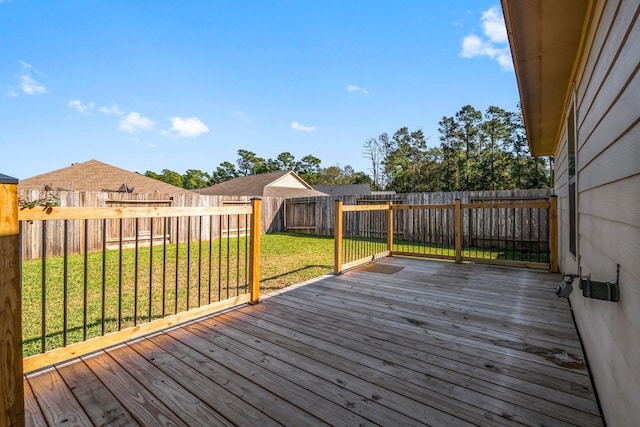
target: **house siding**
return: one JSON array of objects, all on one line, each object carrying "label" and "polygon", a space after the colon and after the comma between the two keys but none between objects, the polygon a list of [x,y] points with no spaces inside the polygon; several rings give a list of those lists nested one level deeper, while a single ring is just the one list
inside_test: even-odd
[{"label": "house siding", "polygon": [[270,184],[268,186],[278,187],[295,188],[306,189],[310,187],[308,187],[293,175],[289,174],[290,175],[286,175]]},{"label": "house siding", "polygon": [[575,98],[578,148],[577,157],[577,212],[578,247],[577,260],[569,251],[569,234],[567,142],[566,131],[562,132],[555,150],[555,191],[559,198],[560,266],[563,272],[589,274],[592,280],[616,282],[616,266],[620,265],[620,301],[616,303],[584,298],[578,288],[571,296],[571,302],[607,423],[612,426],[637,425],[640,421],[640,368],[638,364],[640,357],[640,72],[640,0],[596,1],[591,27],[585,33],[583,57],[579,59],[575,81]]}]

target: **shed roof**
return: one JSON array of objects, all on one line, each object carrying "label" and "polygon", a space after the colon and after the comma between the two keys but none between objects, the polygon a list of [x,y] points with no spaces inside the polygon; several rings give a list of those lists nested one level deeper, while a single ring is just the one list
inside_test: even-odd
[{"label": "shed roof", "polygon": [[65,191],[96,191],[171,194],[182,194],[186,193],[193,194],[193,192],[137,173],[128,171],[96,160],[90,160],[82,163],[75,163],[70,166],[21,180],[17,187],[22,190],[41,190],[46,189]]},{"label": "shed roof", "polygon": [[355,195],[368,195],[372,194],[370,185],[366,184],[346,184],[342,185],[315,185],[311,186],[316,190],[327,194],[332,196]]}]

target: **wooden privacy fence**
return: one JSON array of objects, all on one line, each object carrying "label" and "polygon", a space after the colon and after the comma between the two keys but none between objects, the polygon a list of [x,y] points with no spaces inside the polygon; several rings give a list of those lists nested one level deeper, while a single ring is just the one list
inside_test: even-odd
[{"label": "wooden privacy fence", "polygon": [[[383,204],[392,203],[396,205],[434,205],[453,204],[457,198],[464,204],[475,203],[506,202],[519,201],[524,202],[543,201],[547,200],[551,194],[550,189],[530,189],[528,190],[503,190],[424,193],[388,194],[333,196],[287,199],[284,204],[284,230],[293,232],[327,236],[334,236],[335,200],[341,200],[344,205]],[[405,222],[409,228],[411,223],[409,216],[396,218],[396,232],[402,231]],[[544,228],[547,219],[542,216],[539,220]],[[521,222],[517,222],[515,226],[520,227]],[[345,228],[351,225],[345,222]],[[518,229],[516,234],[522,235]]]},{"label": "wooden privacy fence", "polygon": [[381,257],[398,255],[448,259],[458,262],[469,261],[495,264],[544,268],[557,272],[557,198],[553,196],[545,201],[491,202],[462,203],[459,199],[449,204],[421,205],[396,205],[392,203],[372,205],[345,205],[341,200],[335,201],[335,261],[334,270],[337,275],[344,270]]},{"label": "wooden privacy fence", "polygon": [[[199,233],[216,238],[241,234],[248,228],[244,216],[228,218],[228,222],[212,221],[204,216],[201,230],[200,224],[190,223],[188,217],[181,217],[176,221],[166,222],[159,218],[117,219],[108,219],[105,224],[107,248],[118,248],[121,238],[125,247],[132,247],[136,238],[139,245],[160,245],[166,240],[172,243],[183,243],[190,239],[197,240]],[[161,195],[157,194],[92,192],[58,192],[59,207],[90,208],[162,208],[166,207],[181,208],[210,208],[224,206],[251,205],[250,197],[213,196],[194,194]],[[50,222],[43,231],[41,222],[21,222],[21,251],[23,260],[39,259],[44,249],[51,256],[61,256],[63,252],[63,240],[65,235],[69,236],[67,254],[101,251],[103,242],[103,224],[89,223],[87,229],[81,221],[69,220],[64,231],[62,222]],[[271,233],[283,230],[284,218],[284,198],[274,197],[264,197],[261,203],[261,233]],[[39,200],[45,197],[45,191],[21,190],[18,197],[26,201]]]}]

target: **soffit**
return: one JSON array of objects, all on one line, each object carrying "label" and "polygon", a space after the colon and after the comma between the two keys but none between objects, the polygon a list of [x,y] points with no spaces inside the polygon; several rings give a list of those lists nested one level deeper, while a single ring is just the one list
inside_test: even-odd
[{"label": "soffit", "polygon": [[590,1],[584,0],[501,0],[514,63],[530,151],[535,156],[553,154],[558,133],[571,84],[573,69],[579,47],[586,15]]}]

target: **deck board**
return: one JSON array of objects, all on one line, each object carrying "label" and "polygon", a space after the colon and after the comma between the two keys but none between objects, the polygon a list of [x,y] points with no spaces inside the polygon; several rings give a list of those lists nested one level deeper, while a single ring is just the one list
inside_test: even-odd
[{"label": "deck board", "polygon": [[54,368],[49,368],[29,378],[29,382],[40,407],[43,411],[44,417],[48,425],[60,425],[62,424],[80,426],[85,425],[91,425],[91,421],[73,394],[58,373]]},{"label": "deck board", "polygon": [[[564,407],[553,402],[522,393],[508,383],[497,384],[481,379],[477,379],[466,373],[440,366],[434,368],[432,360],[422,361],[419,354],[415,358],[399,355],[392,351],[384,351],[378,342],[370,344],[356,341],[351,337],[342,338],[330,332],[325,332],[316,325],[310,326],[303,325],[303,319],[292,319],[290,323],[273,315],[260,314],[260,319],[256,321],[256,326],[267,329],[269,333],[264,335],[265,339],[269,337],[277,341],[280,347],[295,347],[300,354],[311,354],[317,348],[331,349],[330,357],[326,353],[318,354],[315,358],[342,370],[368,376],[373,383],[389,387],[395,392],[419,401],[428,389],[449,398],[449,410],[457,410],[452,403],[462,399],[475,405],[478,415],[487,416],[481,409],[491,406],[504,408],[506,402],[512,403],[509,413],[520,412],[521,416],[513,418],[519,421],[525,421],[539,415],[531,413],[530,411],[553,413],[559,418],[563,417]],[[288,334],[293,342],[288,342],[284,339],[274,338],[274,334]],[[589,415],[583,419],[577,414],[581,425],[589,425]],[[232,326],[237,327],[243,324],[243,314]],[[545,419],[545,424],[551,423],[552,419]],[[346,363],[339,358],[347,359],[352,363]],[[410,388],[409,383],[418,386]],[[392,371],[393,375],[384,375]],[[307,342],[306,346],[298,343]],[[389,366],[400,367],[393,369]],[[283,326],[273,326],[279,324]]]},{"label": "deck board", "polygon": [[[321,420],[301,410],[277,394],[271,393],[266,389],[247,378],[238,374],[231,369],[207,356],[210,347],[205,340],[190,339],[190,348],[182,340],[176,339],[168,334],[163,334],[153,338],[153,344],[159,346],[191,367],[205,377],[210,379],[223,387],[239,399],[247,403],[266,416],[256,424],[265,422],[264,418],[269,417],[282,424],[301,425],[322,425]],[[203,344],[202,352],[198,351],[199,344]],[[286,392],[281,394],[286,396]]]},{"label": "deck board", "polygon": [[437,426],[496,425],[561,425],[599,426],[603,425],[568,303],[552,294],[561,277],[543,271],[393,257],[335,276],[329,276],[264,297],[260,305],[246,306],[176,327],[25,376],[25,397],[28,425],[53,425],[69,419],[79,424],[112,425],[346,425],[432,425]]},{"label": "deck board", "polygon": [[24,381],[25,401],[25,425],[40,427],[46,427],[47,425],[42,412],[38,405],[37,401],[29,384],[28,381]]},{"label": "deck board", "polygon": [[[225,418],[239,424],[270,426],[280,425],[269,417],[265,417],[264,413],[240,399],[221,385],[203,375],[161,347],[153,340],[139,340],[129,346],[171,378],[203,402],[207,402],[212,395],[216,396],[216,410]],[[228,381],[226,378],[221,380]]]},{"label": "deck board", "polygon": [[[455,378],[464,383],[469,377],[491,382],[480,384],[480,388],[486,392],[499,392],[504,387],[554,401],[561,401],[571,400],[572,405],[585,411],[598,414],[589,396],[577,396],[569,390],[566,392],[557,390],[553,387],[557,382],[553,376],[548,385],[541,385],[498,372],[495,367],[499,363],[494,359],[483,365],[471,365],[458,361],[458,353],[450,354],[444,357],[430,351],[429,345],[420,346],[415,342],[408,346],[400,343],[400,335],[392,335],[392,331],[386,330],[383,337],[374,338],[377,328],[359,324],[357,334],[348,327],[349,323],[338,318],[339,326],[323,323],[320,329],[317,324],[314,331],[304,327],[295,314],[284,310],[276,310],[270,307],[270,313],[260,313],[260,318],[284,325],[283,319],[301,323],[286,325],[289,329],[303,332],[332,342],[346,348],[356,348],[367,355],[373,355],[384,360],[384,366],[392,366],[396,370],[401,370],[403,380],[411,382],[419,368],[430,370],[434,368],[449,375],[447,381],[454,382]],[[428,364],[422,362],[427,355]],[[408,365],[412,370],[402,369]],[[486,366],[492,363],[491,368]]]},{"label": "deck board", "polygon": [[168,408],[149,391],[145,388],[113,359],[103,351],[91,356],[86,356],[82,358],[87,365],[113,395],[117,396],[124,409],[142,425],[173,426],[186,426],[188,425]]},{"label": "deck board", "polygon": [[291,299],[284,296],[278,300],[280,306],[277,310],[272,307],[273,315],[279,315],[286,316],[288,310],[292,309],[295,313],[301,309],[312,312],[319,310],[323,310],[332,315],[324,318],[322,322],[324,330],[330,330],[339,335],[344,335],[344,327],[346,322],[360,328],[360,333],[350,339],[363,340],[368,343],[372,339],[376,339],[378,345],[384,348],[390,346],[402,354],[412,355],[417,353],[423,357],[428,356],[429,360],[443,360],[449,363],[454,362],[488,370],[496,374],[504,374],[521,380],[526,383],[538,384],[583,397],[591,401],[592,394],[588,376],[578,377],[573,373],[562,369],[552,369],[548,366],[529,364],[524,366],[515,357],[501,358],[499,354],[472,347],[464,347],[454,342],[437,342],[433,340],[426,342],[415,339],[403,329],[393,326],[388,326],[383,330],[376,328],[371,328],[371,322],[366,315],[356,315],[352,310],[347,318],[339,309],[329,308],[324,305],[298,298]]},{"label": "deck board", "polygon": [[[388,320],[393,323],[399,319],[412,319],[416,326],[426,323],[431,327],[439,326],[444,329],[449,329],[464,326],[465,332],[480,333],[497,338],[507,337],[536,345],[544,346],[553,343],[561,345],[565,348],[571,347],[580,352],[580,346],[566,333],[541,330],[534,326],[530,328],[519,325],[504,319],[499,319],[476,315],[460,307],[450,306],[446,308],[424,309],[427,298],[422,302],[416,300],[396,302],[391,298],[380,296],[368,296],[366,291],[355,291],[343,289],[332,290],[322,295],[310,292],[306,295],[306,299],[323,299],[331,306],[345,303],[349,305],[349,309],[368,312],[375,311],[380,322]],[[500,329],[495,328],[496,321],[500,321]]]},{"label": "deck board", "polygon": [[91,370],[83,363],[79,363],[75,362],[58,365],[56,369],[94,424],[98,425],[121,426],[134,426],[138,425],[134,418],[125,410],[115,396],[110,392],[105,390],[104,386]]},{"label": "deck board", "polygon": [[[401,425],[421,425],[423,419],[433,419],[451,423],[456,420],[419,402],[421,396],[412,393],[408,396],[393,392],[379,385],[367,375],[373,373],[360,365],[338,357],[325,349],[330,343],[319,343],[315,345],[306,345],[299,340],[303,338],[299,334],[293,339],[253,326],[245,328],[246,318],[230,322],[223,318],[220,323],[213,323],[214,318],[202,323],[197,327],[209,327],[208,335],[221,333],[215,337],[231,345],[238,342],[246,342],[245,347],[237,349],[244,355],[251,355],[251,360],[262,364],[275,373],[288,376],[291,380],[308,389],[339,404],[346,404],[371,420],[386,425],[397,423]],[[217,326],[222,326],[223,330],[219,332]],[[232,329],[225,326],[232,324]]]}]

